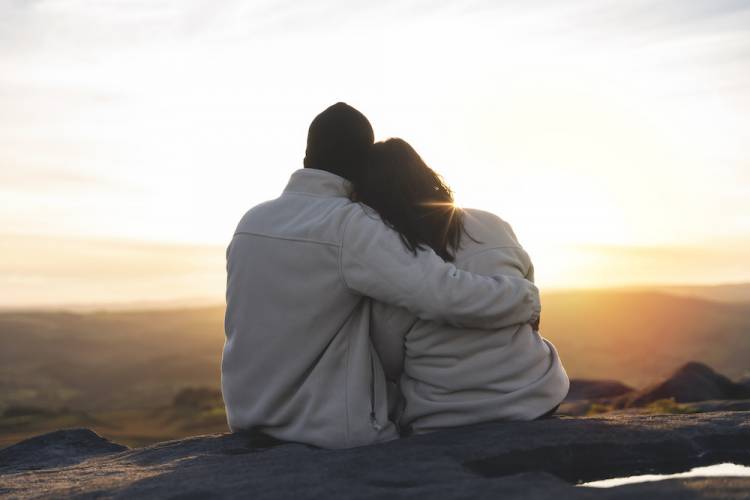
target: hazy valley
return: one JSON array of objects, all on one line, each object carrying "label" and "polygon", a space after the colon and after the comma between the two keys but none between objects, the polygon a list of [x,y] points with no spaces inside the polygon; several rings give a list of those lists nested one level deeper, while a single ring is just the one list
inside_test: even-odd
[{"label": "hazy valley", "polygon": [[[0,314],[0,408],[0,446],[7,445],[29,435],[66,426],[84,425],[126,444],[139,444],[197,433],[225,431],[223,408],[218,391],[220,358],[223,341],[223,308],[218,306],[164,310],[79,313],[59,312],[8,312]],[[556,344],[572,379],[614,379],[637,389],[662,379],[688,361],[699,361],[734,380],[750,374],[750,303],[717,301],[647,290],[552,292],[543,297],[542,334]],[[188,388],[206,388],[206,391],[183,392]]]}]

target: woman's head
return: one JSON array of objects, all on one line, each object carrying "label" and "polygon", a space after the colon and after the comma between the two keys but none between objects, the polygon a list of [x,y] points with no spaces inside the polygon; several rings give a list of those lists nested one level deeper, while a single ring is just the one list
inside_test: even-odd
[{"label": "woman's head", "polygon": [[369,162],[362,178],[354,182],[354,193],[355,199],[375,209],[384,221],[398,232],[408,249],[416,253],[417,249],[428,246],[445,260],[452,261],[459,246],[463,230],[462,212],[455,207],[452,192],[439,175],[429,168],[413,148],[405,140],[395,138],[373,144]]}]

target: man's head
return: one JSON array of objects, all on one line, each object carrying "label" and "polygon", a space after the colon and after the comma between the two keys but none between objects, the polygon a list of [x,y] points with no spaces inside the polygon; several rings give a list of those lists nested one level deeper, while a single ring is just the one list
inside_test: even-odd
[{"label": "man's head", "polygon": [[370,149],[374,142],[374,135],[372,127],[366,117],[356,109],[340,101],[331,106],[318,115],[312,122],[308,132],[306,154],[303,167],[324,170],[353,181],[365,167]]}]

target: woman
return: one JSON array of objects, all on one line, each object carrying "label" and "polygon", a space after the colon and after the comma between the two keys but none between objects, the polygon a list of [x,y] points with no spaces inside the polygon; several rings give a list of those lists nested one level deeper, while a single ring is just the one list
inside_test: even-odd
[{"label": "woman", "polygon": [[[555,348],[528,324],[520,324],[494,331],[462,329],[417,319],[405,310],[378,303],[373,305],[372,322],[373,342],[390,381],[397,381],[402,395],[396,418],[406,432],[421,432],[494,420],[529,420],[551,414],[568,393],[569,381]],[[459,268],[480,274],[521,276],[533,281],[533,267],[527,254],[519,244],[510,226],[497,216],[480,210],[455,208],[451,191],[438,175],[428,167],[412,147],[402,139],[390,139],[374,145],[370,166],[363,177],[354,183],[354,198],[375,210],[384,221],[399,233],[405,246],[413,252],[430,249]]]}]

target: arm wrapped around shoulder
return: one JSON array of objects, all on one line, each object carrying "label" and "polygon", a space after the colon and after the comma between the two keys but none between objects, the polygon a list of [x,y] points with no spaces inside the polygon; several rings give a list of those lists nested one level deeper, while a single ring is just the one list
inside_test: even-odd
[{"label": "arm wrapped around shoulder", "polygon": [[416,255],[408,251],[396,232],[389,228],[376,217],[358,208],[344,227],[341,249],[341,272],[343,280],[351,290],[380,301],[405,308],[421,319],[439,321],[462,327],[496,329],[512,325],[532,322],[539,317],[541,307],[538,289],[534,284],[524,278],[500,275],[489,277],[463,271],[444,261],[431,250],[418,251]]}]

